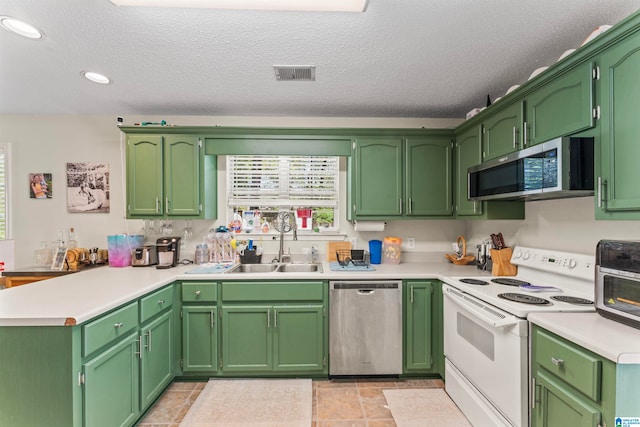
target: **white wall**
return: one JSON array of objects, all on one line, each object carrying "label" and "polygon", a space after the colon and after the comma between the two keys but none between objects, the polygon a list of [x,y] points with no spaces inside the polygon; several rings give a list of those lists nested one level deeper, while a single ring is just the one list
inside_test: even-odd
[{"label": "white wall", "polygon": [[[51,242],[57,239],[59,229],[65,231],[65,239],[70,226],[75,228],[80,247],[96,246],[106,248],[106,235],[123,233],[138,234],[144,223],[138,220],[125,220],[125,196],[123,171],[124,153],[123,134],[117,129],[115,116],[39,115],[0,115],[0,142],[12,144],[12,165],[10,173],[11,238],[15,239],[16,267],[33,266],[33,253],[41,241]],[[167,120],[169,124],[182,125],[223,126],[340,127],[440,128],[455,127],[461,120],[453,119],[390,119],[368,118],[297,118],[275,117],[207,117],[179,116],[173,117],[125,116],[125,126],[138,122]],[[107,162],[110,167],[111,208],[109,214],[85,213],[68,213],[66,205],[66,162]],[[367,240],[393,234],[403,237],[415,237],[419,242],[415,250],[430,250],[443,247],[445,241],[453,239],[464,230],[464,223],[457,221],[422,222],[418,221],[400,221],[390,225],[380,236],[373,233],[361,236],[354,232],[346,220],[342,226],[360,247],[366,247]],[[45,200],[29,199],[28,174],[34,172],[49,172],[53,174],[53,198]],[[217,224],[210,221],[194,221],[194,238],[203,236],[209,229]],[[185,221],[174,221],[174,230],[179,236]],[[293,247],[308,246],[307,242],[297,242]],[[192,248],[187,248],[186,256],[191,257]],[[439,240],[440,243],[419,243]],[[270,242],[270,247],[275,247],[275,242]]]},{"label": "white wall", "polygon": [[594,254],[597,242],[602,239],[613,239],[640,240],[640,221],[606,221],[594,219],[594,197],[582,197],[582,198],[539,201],[525,203],[526,215],[526,220],[504,221],[467,221],[467,234],[474,245],[487,238],[492,233],[502,232],[508,246],[522,245],[531,247],[546,248],[564,251],[588,254]]}]

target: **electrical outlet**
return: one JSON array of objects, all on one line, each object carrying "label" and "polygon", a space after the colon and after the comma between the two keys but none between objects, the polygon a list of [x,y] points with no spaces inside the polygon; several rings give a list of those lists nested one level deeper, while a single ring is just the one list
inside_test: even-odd
[{"label": "electrical outlet", "polygon": [[414,249],[415,247],[415,238],[411,237],[407,239],[407,248],[410,249]]}]

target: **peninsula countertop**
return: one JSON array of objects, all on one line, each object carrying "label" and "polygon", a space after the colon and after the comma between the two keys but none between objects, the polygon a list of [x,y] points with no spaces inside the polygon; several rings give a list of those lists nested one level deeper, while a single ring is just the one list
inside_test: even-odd
[{"label": "peninsula countertop", "polygon": [[205,280],[218,281],[249,280],[377,280],[400,279],[442,279],[447,276],[478,276],[480,272],[473,265],[463,266],[454,265],[446,262],[418,262],[374,265],[376,271],[331,271],[329,263],[323,262],[323,271],[310,273],[250,273],[234,274],[230,273],[192,274],[186,273],[197,266],[191,265],[182,265],[169,269],[157,269],[153,267],[102,267],[50,279],[40,282],[0,291],[0,326],[59,326],[80,324],[177,280]]}]

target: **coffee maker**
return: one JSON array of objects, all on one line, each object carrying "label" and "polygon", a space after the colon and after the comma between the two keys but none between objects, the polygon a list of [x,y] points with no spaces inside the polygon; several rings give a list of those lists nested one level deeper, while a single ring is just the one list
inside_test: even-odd
[{"label": "coffee maker", "polygon": [[157,260],[158,264],[156,268],[161,269],[171,268],[177,266],[179,259],[180,243],[181,237],[163,237],[156,240]]}]

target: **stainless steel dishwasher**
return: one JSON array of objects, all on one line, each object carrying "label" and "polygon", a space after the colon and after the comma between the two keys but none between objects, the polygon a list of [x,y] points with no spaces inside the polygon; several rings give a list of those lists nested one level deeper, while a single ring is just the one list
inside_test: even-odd
[{"label": "stainless steel dishwasher", "polygon": [[329,285],[330,321],[330,348],[329,373],[333,376],[379,375],[398,375],[402,373],[402,281],[330,281]]}]

